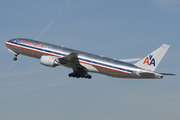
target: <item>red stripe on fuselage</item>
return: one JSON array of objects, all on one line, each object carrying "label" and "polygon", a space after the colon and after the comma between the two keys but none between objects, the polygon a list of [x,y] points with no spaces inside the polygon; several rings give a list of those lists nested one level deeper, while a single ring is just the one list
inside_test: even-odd
[{"label": "red stripe on fuselage", "polygon": [[52,56],[59,57],[63,57],[61,56],[55,55],[44,52],[39,51],[30,49],[31,48],[26,48],[14,45],[8,43],[4,43],[7,45],[20,48],[23,49],[35,52],[41,53]]},{"label": "red stripe on fuselage", "polygon": [[[33,50],[29,48],[19,47],[21,46],[13,45],[8,43],[4,43],[7,45],[20,48],[23,49],[35,52],[41,53],[52,56],[59,57],[63,57],[61,56],[55,55],[44,52],[36,51],[38,50]],[[126,74],[130,74],[131,73],[127,73],[122,71],[116,70],[109,68],[97,65],[89,63],[82,61],[79,62],[81,63],[91,65],[97,67],[109,70],[117,72]]]},{"label": "red stripe on fuselage", "polygon": [[87,63],[83,61],[80,61],[80,63],[82,63],[90,65],[101,68],[113,71],[126,74],[131,74],[129,73],[124,72],[117,70],[116,70],[109,68],[97,65],[91,64],[92,63]]}]

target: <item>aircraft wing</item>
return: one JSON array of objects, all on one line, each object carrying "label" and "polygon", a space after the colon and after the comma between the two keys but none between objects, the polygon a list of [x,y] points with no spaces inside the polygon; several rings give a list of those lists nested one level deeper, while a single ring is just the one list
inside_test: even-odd
[{"label": "aircraft wing", "polygon": [[61,64],[67,67],[69,67],[73,69],[74,73],[71,74],[76,74],[77,76],[77,73],[80,77],[83,76],[87,76],[87,72],[86,68],[82,66],[79,62],[78,56],[78,52],[73,52],[68,55],[64,57],[60,58],[58,58],[58,59],[60,63]]}]

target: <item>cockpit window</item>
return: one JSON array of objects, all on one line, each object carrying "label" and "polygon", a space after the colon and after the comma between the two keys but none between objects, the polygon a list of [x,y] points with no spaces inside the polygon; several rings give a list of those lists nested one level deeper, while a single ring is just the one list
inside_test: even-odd
[{"label": "cockpit window", "polygon": [[8,41],[10,42],[16,42],[16,39],[12,39],[10,40]]}]

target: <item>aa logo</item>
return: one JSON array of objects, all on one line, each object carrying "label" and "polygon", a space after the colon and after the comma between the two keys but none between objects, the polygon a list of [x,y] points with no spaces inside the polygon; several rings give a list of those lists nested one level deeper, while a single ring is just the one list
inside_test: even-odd
[{"label": "aa logo", "polygon": [[152,63],[155,67],[155,58],[154,60],[153,55],[149,55],[149,57],[146,57],[143,63],[144,64],[151,65]]}]

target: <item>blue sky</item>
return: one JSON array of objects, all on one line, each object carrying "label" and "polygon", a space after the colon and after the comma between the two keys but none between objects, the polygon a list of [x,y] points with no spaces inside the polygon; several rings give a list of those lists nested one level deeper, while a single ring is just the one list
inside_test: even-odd
[{"label": "blue sky", "polygon": [[[180,116],[180,83],[179,78],[180,40],[180,0],[138,0],[134,1],[116,0],[78,0],[74,1],[70,0],[53,0],[49,1],[45,0],[33,0],[29,1],[19,0],[1,0],[0,3],[0,43],[1,62],[0,73],[0,120],[47,120],[51,119],[56,120],[102,120],[115,120],[119,119],[128,120],[157,120],[161,119],[166,120],[172,119],[179,120]],[[90,80],[80,79],[74,79],[67,76],[72,70],[62,66],[54,68],[45,67],[41,65],[38,59],[28,57],[19,55],[17,63],[12,61],[14,55],[7,50],[4,43],[8,40],[14,38],[28,38],[46,42],[66,47],[112,58],[122,59],[135,58],[142,58],[165,43],[171,45],[167,53],[157,68],[156,72],[175,73],[176,77],[166,76],[161,80],[148,80],[111,78],[111,77],[90,73],[94,78]]]}]

